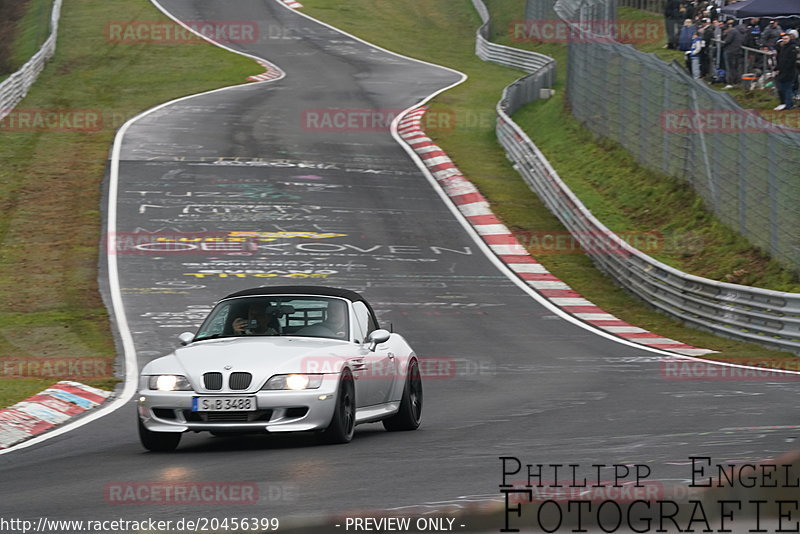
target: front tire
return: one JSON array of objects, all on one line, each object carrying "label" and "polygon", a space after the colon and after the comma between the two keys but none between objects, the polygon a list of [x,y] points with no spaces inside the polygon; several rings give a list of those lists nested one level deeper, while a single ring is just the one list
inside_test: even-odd
[{"label": "front tire", "polygon": [[337,394],[336,405],[333,417],[329,426],[322,434],[323,439],[326,443],[335,444],[349,443],[353,438],[355,423],[355,390],[353,377],[349,370],[345,370],[342,375],[339,390]]},{"label": "front tire", "polygon": [[422,382],[418,364],[414,359],[409,365],[406,382],[404,388],[399,410],[396,414],[382,421],[383,425],[387,431],[403,431],[416,430],[421,423],[423,400]]},{"label": "front tire", "polygon": [[140,442],[145,449],[155,452],[170,452],[176,449],[181,439],[181,433],[173,432],[153,432],[147,429],[137,414],[138,427]]}]

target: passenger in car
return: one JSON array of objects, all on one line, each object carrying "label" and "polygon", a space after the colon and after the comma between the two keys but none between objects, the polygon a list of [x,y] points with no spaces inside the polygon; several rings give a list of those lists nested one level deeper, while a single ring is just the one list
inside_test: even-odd
[{"label": "passenger in car", "polygon": [[348,339],[347,305],[341,301],[332,301],[327,305],[326,317],[322,322],[301,328],[297,331],[297,335],[304,336],[344,339]]}]

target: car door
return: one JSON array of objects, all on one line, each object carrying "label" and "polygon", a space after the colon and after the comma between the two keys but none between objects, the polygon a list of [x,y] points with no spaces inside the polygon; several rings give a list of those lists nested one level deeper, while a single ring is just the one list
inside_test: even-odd
[{"label": "car door", "polygon": [[[363,370],[357,374],[357,404],[361,406],[369,406],[388,402],[390,393],[397,378],[397,359],[388,342],[377,346],[375,351],[369,351],[368,334],[377,327],[366,305],[362,302],[354,302],[353,307],[353,325],[354,341],[362,344]],[[362,395],[363,402],[358,399]]]}]

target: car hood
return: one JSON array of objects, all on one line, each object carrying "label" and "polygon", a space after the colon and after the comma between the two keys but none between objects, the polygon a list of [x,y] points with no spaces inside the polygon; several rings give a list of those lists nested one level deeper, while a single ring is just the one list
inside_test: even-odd
[{"label": "car hood", "polygon": [[150,362],[142,369],[142,374],[181,374],[187,377],[193,385],[201,385],[203,373],[216,371],[224,374],[240,371],[253,373],[253,385],[277,374],[309,372],[337,373],[349,358],[358,356],[359,348],[348,342],[323,339],[307,339],[283,337],[237,337],[196,342],[178,349],[173,353]]}]

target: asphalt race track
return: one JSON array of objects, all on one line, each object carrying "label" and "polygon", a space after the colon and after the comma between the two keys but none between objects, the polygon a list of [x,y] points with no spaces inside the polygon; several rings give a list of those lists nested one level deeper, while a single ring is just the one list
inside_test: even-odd
[{"label": "asphalt race track", "polygon": [[[162,5],[179,19],[258,21],[262,34],[257,42],[229,46],[274,62],[287,73],[283,80],[241,86],[168,104],[131,125],[123,141],[119,170],[117,237],[120,287],[139,366],[177,346],[176,335],[196,326],[217,298],[239,289],[265,284],[300,283],[340,286],[363,292],[384,324],[403,334],[423,359],[448,363],[444,375],[425,380],[424,425],[414,433],[386,433],[379,424],[359,426],[352,444],[327,447],[304,435],[231,438],[187,434],[175,454],[146,453],[137,441],[134,400],[108,416],[40,444],[0,456],[0,515],[29,519],[72,518],[286,517],[341,511],[400,508],[431,503],[445,510],[470,500],[499,499],[500,456],[516,456],[526,463],[580,463],[580,472],[592,474],[591,464],[649,464],[652,480],[679,481],[688,478],[687,457],[710,456],[717,462],[768,459],[796,448],[798,389],[793,381],[693,381],[664,379],[662,354],[614,342],[570,323],[537,303],[493,264],[386,128],[329,128],[317,120],[336,109],[400,111],[461,80],[457,73],[386,53],[318,24],[268,0],[168,0]],[[235,506],[116,503],[107,488],[128,482],[165,483],[190,481],[258,485],[259,503]],[[183,250],[163,251],[158,248],[175,235],[195,238]],[[214,249],[215,242],[245,235],[241,248]]]}]

